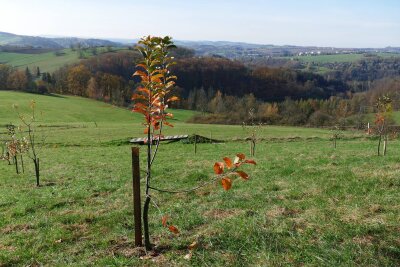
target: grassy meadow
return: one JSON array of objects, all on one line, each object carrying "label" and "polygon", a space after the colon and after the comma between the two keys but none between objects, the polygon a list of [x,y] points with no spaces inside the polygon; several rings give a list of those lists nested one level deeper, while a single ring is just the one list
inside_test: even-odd
[{"label": "grassy meadow", "polygon": [[[364,55],[366,54],[334,54],[330,55],[321,55],[297,56],[293,57],[293,58],[306,63],[318,63],[322,64],[327,63],[333,63],[338,62],[336,63],[347,62],[354,62],[365,59],[369,59]],[[399,57],[400,55],[400,54],[396,53],[376,53],[376,57],[377,56],[385,58],[394,57]]]},{"label": "grassy meadow", "polygon": [[[53,72],[57,70],[67,64],[71,64],[75,63],[79,61],[79,55],[77,51],[73,51],[70,49],[64,49],[59,51],[60,55],[56,55],[55,52],[38,53],[30,54],[22,53],[0,52],[0,63],[7,64],[18,68],[24,71],[27,66],[35,75],[36,67],[39,67],[41,72]],[[83,56],[86,58],[93,56],[89,49],[88,51],[83,51]],[[107,52],[106,48],[99,47],[101,48],[97,48],[97,53],[99,54]],[[121,48],[113,48],[113,50],[119,49]]]},{"label": "grassy meadow", "polygon": [[[243,168],[252,176],[249,181],[235,180],[231,191],[224,191],[218,182],[193,193],[172,195],[152,192],[160,208],[181,231],[177,237],[161,226],[161,212],[154,207],[150,208],[150,229],[157,254],[141,259],[143,251],[134,247],[132,204],[130,138],[143,136],[140,116],[124,109],[92,100],[69,96],[44,96],[22,93],[0,91],[0,132],[4,132],[4,125],[18,122],[11,104],[18,104],[20,112],[26,112],[30,100],[35,99],[40,120],[37,134],[46,136],[46,144],[40,152],[42,186],[36,189],[33,168],[26,157],[26,172],[17,176],[13,167],[0,161],[0,266],[292,266],[400,266],[400,141],[390,139],[387,157],[376,157],[376,141],[360,132],[345,132],[336,149],[332,147],[330,130],[306,128],[267,126],[260,131],[261,142],[257,143],[255,160],[259,164]],[[180,142],[162,144],[155,164],[153,186],[177,190],[194,186],[211,178],[213,164],[226,156],[232,157],[239,152],[248,154],[249,144],[245,142],[246,132],[239,126],[189,124],[185,122],[194,112],[174,110],[174,128],[166,129],[166,134],[198,134],[226,141],[218,144],[199,144],[195,155],[193,145]],[[193,240],[200,244],[190,259],[184,259]],[[141,146],[141,169],[145,166],[145,148]]]}]

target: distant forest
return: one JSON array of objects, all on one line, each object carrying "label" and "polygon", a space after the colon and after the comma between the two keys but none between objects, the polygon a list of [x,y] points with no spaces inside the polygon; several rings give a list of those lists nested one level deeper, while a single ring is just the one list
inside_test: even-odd
[{"label": "distant forest", "polygon": [[[360,125],[362,121],[361,115],[372,111],[377,97],[384,93],[391,94],[393,99],[398,103],[400,88],[400,58],[370,58],[351,63],[331,63],[330,70],[320,75],[306,70],[298,70],[289,65],[282,67],[271,67],[264,64],[248,64],[218,56],[196,57],[193,50],[180,47],[171,51],[177,62],[172,71],[178,78],[175,92],[182,100],[173,107],[200,111],[201,115],[191,119],[195,122],[218,123],[229,123],[236,124],[251,120],[273,124],[304,125],[312,125],[316,126],[351,123]],[[134,49],[98,55],[75,64],[65,66],[53,73],[43,73],[38,69],[21,71],[0,63],[0,90],[18,90],[45,93],[71,94],[100,100],[122,106],[131,106],[131,95],[139,83],[132,76],[135,70],[135,65],[140,59],[140,55]]]}]

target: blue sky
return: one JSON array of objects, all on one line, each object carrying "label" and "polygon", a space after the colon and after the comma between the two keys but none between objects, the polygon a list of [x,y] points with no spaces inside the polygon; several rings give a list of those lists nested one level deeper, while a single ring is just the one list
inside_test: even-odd
[{"label": "blue sky", "polygon": [[29,35],[51,35],[108,38],[137,38],[147,35],[171,35],[174,39],[185,40],[239,41],[253,43],[285,45],[283,44],[347,47],[375,47],[400,46],[400,0],[346,0],[278,0],[242,0],[157,0],[153,1],[119,0],[108,1],[102,0],[60,0],[0,0],[0,31]]}]

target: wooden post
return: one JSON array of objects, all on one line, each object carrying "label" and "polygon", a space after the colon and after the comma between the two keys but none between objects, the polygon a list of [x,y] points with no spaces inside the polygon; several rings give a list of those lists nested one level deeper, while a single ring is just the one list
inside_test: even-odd
[{"label": "wooden post", "polygon": [[135,239],[135,246],[142,246],[142,230],[141,211],[141,207],[140,184],[140,177],[139,154],[139,148],[137,147],[132,147],[132,172],[133,194],[134,216]]}]

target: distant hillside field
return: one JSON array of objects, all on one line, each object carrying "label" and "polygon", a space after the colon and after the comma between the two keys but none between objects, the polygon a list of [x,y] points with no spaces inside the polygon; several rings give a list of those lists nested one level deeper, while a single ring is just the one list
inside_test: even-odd
[{"label": "distant hillside field", "polygon": [[[16,53],[6,52],[0,52],[0,63],[11,65],[18,68],[24,70],[27,66],[32,72],[36,71],[36,67],[39,67],[41,72],[53,72],[63,66],[67,64],[71,64],[75,63],[79,61],[79,55],[77,51],[73,51],[69,49],[58,50],[58,56],[55,51],[53,52],[49,52],[37,54]],[[89,49],[83,53],[85,58],[93,56]],[[97,48],[97,52],[100,54],[102,53],[106,53],[106,48]],[[113,48],[114,52],[117,49],[122,49],[120,48]]]},{"label": "distant hillside field", "polygon": [[[350,62],[354,62],[365,59],[368,59],[368,55],[367,57],[366,54],[335,54],[331,55],[316,55],[296,56],[291,58],[293,58],[300,61],[308,63],[308,62],[321,63]],[[400,57],[400,53],[377,53],[376,56],[387,58],[388,57]],[[290,58],[288,57],[282,57],[285,58]]]},{"label": "distant hillside field", "polygon": [[[43,95],[24,93],[9,91],[0,91],[0,124],[10,122],[14,122],[16,117],[11,105],[17,104],[21,112],[28,112],[30,100],[34,100],[37,104],[37,109],[42,113],[41,118],[41,123],[51,124],[56,123],[77,123],[100,122],[129,123],[134,121],[138,122],[141,118],[141,116],[127,109],[115,106],[102,102],[80,97],[56,95]],[[174,110],[175,120],[184,121],[191,117],[196,112],[183,110]]]},{"label": "distant hillside field", "polygon": [[50,49],[57,49],[68,48],[72,45],[76,46],[78,43],[83,47],[111,46],[119,46],[121,44],[107,40],[88,38],[90,39],[71,37],[47,38],[48,37],[33,36],[19,35],[11,33],[4,32],[0,32],[0,46],[28,47]]}]

